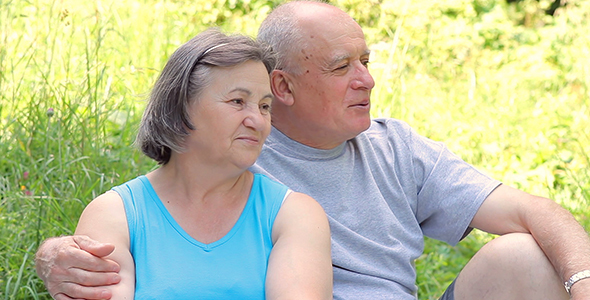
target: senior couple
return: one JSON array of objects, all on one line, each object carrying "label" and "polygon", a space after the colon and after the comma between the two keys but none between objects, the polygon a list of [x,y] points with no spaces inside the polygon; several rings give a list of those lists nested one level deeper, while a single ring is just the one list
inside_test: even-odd
[{"label": "senior couple", "polygon": [[[91,202],[81,216],[75,235],[49,239],[39,248],[36,260],[38,273],[55,299],[190,299],[417,299],[415,260],[424,252],[423,235],[455,245],[473,228],[500,235],[480,249],[440,298],[446,299],[590,299],[590,239],[571,214],[552,201],[514,189],[484,175],[449,151],[442,143],[423,138],[403,122],[391,118],[370,120],[370,93],[375,83],[368,71],[369,53],[361,27],[346,13],[326,3],[296,0],[277,7],[260,26],[257,42],[242,36],[228,36],[212,29],[201,33],[172,54],[154,87],[140,126],[137,142],[143,152],[161,165],[158,169],[112,189]],[[276,53],[276,63],[266,44]]]}]

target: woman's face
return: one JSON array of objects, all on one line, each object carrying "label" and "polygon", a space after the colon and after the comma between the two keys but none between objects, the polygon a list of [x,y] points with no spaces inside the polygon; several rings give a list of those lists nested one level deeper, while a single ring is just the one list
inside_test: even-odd
[{"label": "woman's face", "polygon": [[273,97],[271,92],[268,73],[263,63],[255,61],[248,61],[234,67],[213,67],[210,73],[210,83],[188,109],[195,128],[186,139],[186,155],[192,155],[200,161],[218,166],[235,166],[241,169],[247,169],[255,162],[270,131],[270,109]]}]

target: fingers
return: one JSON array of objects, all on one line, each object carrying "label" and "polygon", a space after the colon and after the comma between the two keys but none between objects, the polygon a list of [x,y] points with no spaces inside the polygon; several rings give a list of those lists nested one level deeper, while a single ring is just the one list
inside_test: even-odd
[{"label": "fingers", "polygon": [[58,293],[60,294],[57,294],[51,297],[54,299],[57,300],[72,300],[70,299],[79,300],[76,298],[72,298],[64,294]]},{"label": "fingers", "polygon": [[72,283],[80,285],[89,287],[98,286],[106,286],[119,283],[121,279],[119,274],[114,272],[100,272],[90,271],[78,268],[60,269],[62,268],[54,270],[53,275],[51,281],[57,284],[66,283]]},{"label": "fingers", "polygon": [[[58,273],[62,270],[57,270],[52,274],[56,275],[49,280],[45,282],[48,291],[53,294],[55,299],[110,299],[111,293],[107,286],[118,283],[120,280],[120,276],[116,273],[109,273],[91,272],[76,268],[71,268],[65,273]],[[76,282],[69,281],[65,278],[75,278]]]},{"label": "fingers", "polygon": [[[56,267],[51,270],[51,275],[45,282],[47,290],[53,295],[55,299],[110,299],[111,293],[107,286],[114,284],[119,283],[121,279],[118,273],[110,272],[95,272],[73,267],[69,268],[60,268]],[[94,257],[94,259],[99,259]]]},{"label": "fingers", "polygon": [[[77,299],[110,299],[111,293],[106,286],[118,283],[121,279],[118,273],[120,267],[116,262],[102,257],[111,253],[114,249],[113,245],[100,243],[83,236],[68,236],[46,240],[38,251],[36,258],[36,266],[39,276],[43,279],[48,291],[56,300]],[[103,256],[95,256],[95,254]]]},{"label": "fingers", "polygon": [[119,272],[120,266],[112,260],[106,258],[98,257],[84,250],[73,247],[63,247],[56,253],[55,264],[62,268],[83,269],[92,272]]},{"label": "fingers", "polygon": [[53,295],[54,300],[85,300],[83,299],[91,300],[111,299],[112,293],[108,289],[100,287],[86,287],[71,283],[64,283],[58,288],[63,292]]},{"label": "fingers", "polygon": [[66,295],[60,293],[60,294],[53,295],[52,298],[56,300],[66,300],[75,299],[70,297],[69,297]]},{"label": "fingers", "polygon": [[101,243],[90,238],[86,236],[77,235],[72,237],[74,241],[79,247],[79,248],[92,254],[98,257],[102,257],[106,256],[110,254],[114,251],[115,247],[114,245],[107,243]]},{"label": "fingers", "polygon": [[70,268],[79,268],[91,271],[102,272],[117,272],[121,269],[118,264],[111,260],[101,258],[111,253],[115,249],[112,244],[99,243],[85,236],[66,236],[57,238],[50,238],[43,243],[36,254],[36,266],[39,276],[44,280],[48,277],[53,276],[52,270],[61,268],[65,269]]}]

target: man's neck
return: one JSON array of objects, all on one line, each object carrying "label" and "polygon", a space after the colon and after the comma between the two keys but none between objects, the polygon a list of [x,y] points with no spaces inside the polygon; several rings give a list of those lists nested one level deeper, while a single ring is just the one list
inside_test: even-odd
[{"label": "man's neck", "polygon": [[294,126],[281,126],[281,124],[273,121],[273,127],[291,139],[299,143],[313,148],[325,150],[329,150],[337,147],[346,141],[348,139],[340,140],[334,140],[330,139],[331,137],[326,135],[321,132],[314,132],[313,134],[309,134],[303,130],[299,130]]}]

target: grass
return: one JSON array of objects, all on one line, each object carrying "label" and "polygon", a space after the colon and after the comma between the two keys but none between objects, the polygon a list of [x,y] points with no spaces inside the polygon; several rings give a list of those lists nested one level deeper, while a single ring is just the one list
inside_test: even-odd
[{"label": "grass", "polygon": [[[0,151],[5,154],[0,157],[0,299],[50,299],[34,271],[33,256],[40,242],[47,237],[72,233],[80,213],[86,203],[112,186],[152,169],[155,164],[130,147],[149,90],[164,62],[174,49],[204,28],[215,25],[227,30],[254,35],[258,25],[277,1],[167,1],[56,1],[44,0],[12,1],[0,0]],[[553,198],[571,212],[590,233],[590,39],[587,35],[590,6],[583,1],[570,1],[567,8],[553,19],[542,18],[543,26],[525,27],[510,19],[509,10],[498,1],[343,1],[337,1],[363,24],[373,53],[371,71],[377,83],[373,96],[373,115],[395,117],[406,121],[420,133],[436,140],[442,140],[455,152],[481,170],[506,183],[532,193]],[[428,239],[425,253],[417,262],[420,299],[436,299],[478,248],[492,237],[476,231],[456,248]]]}]

